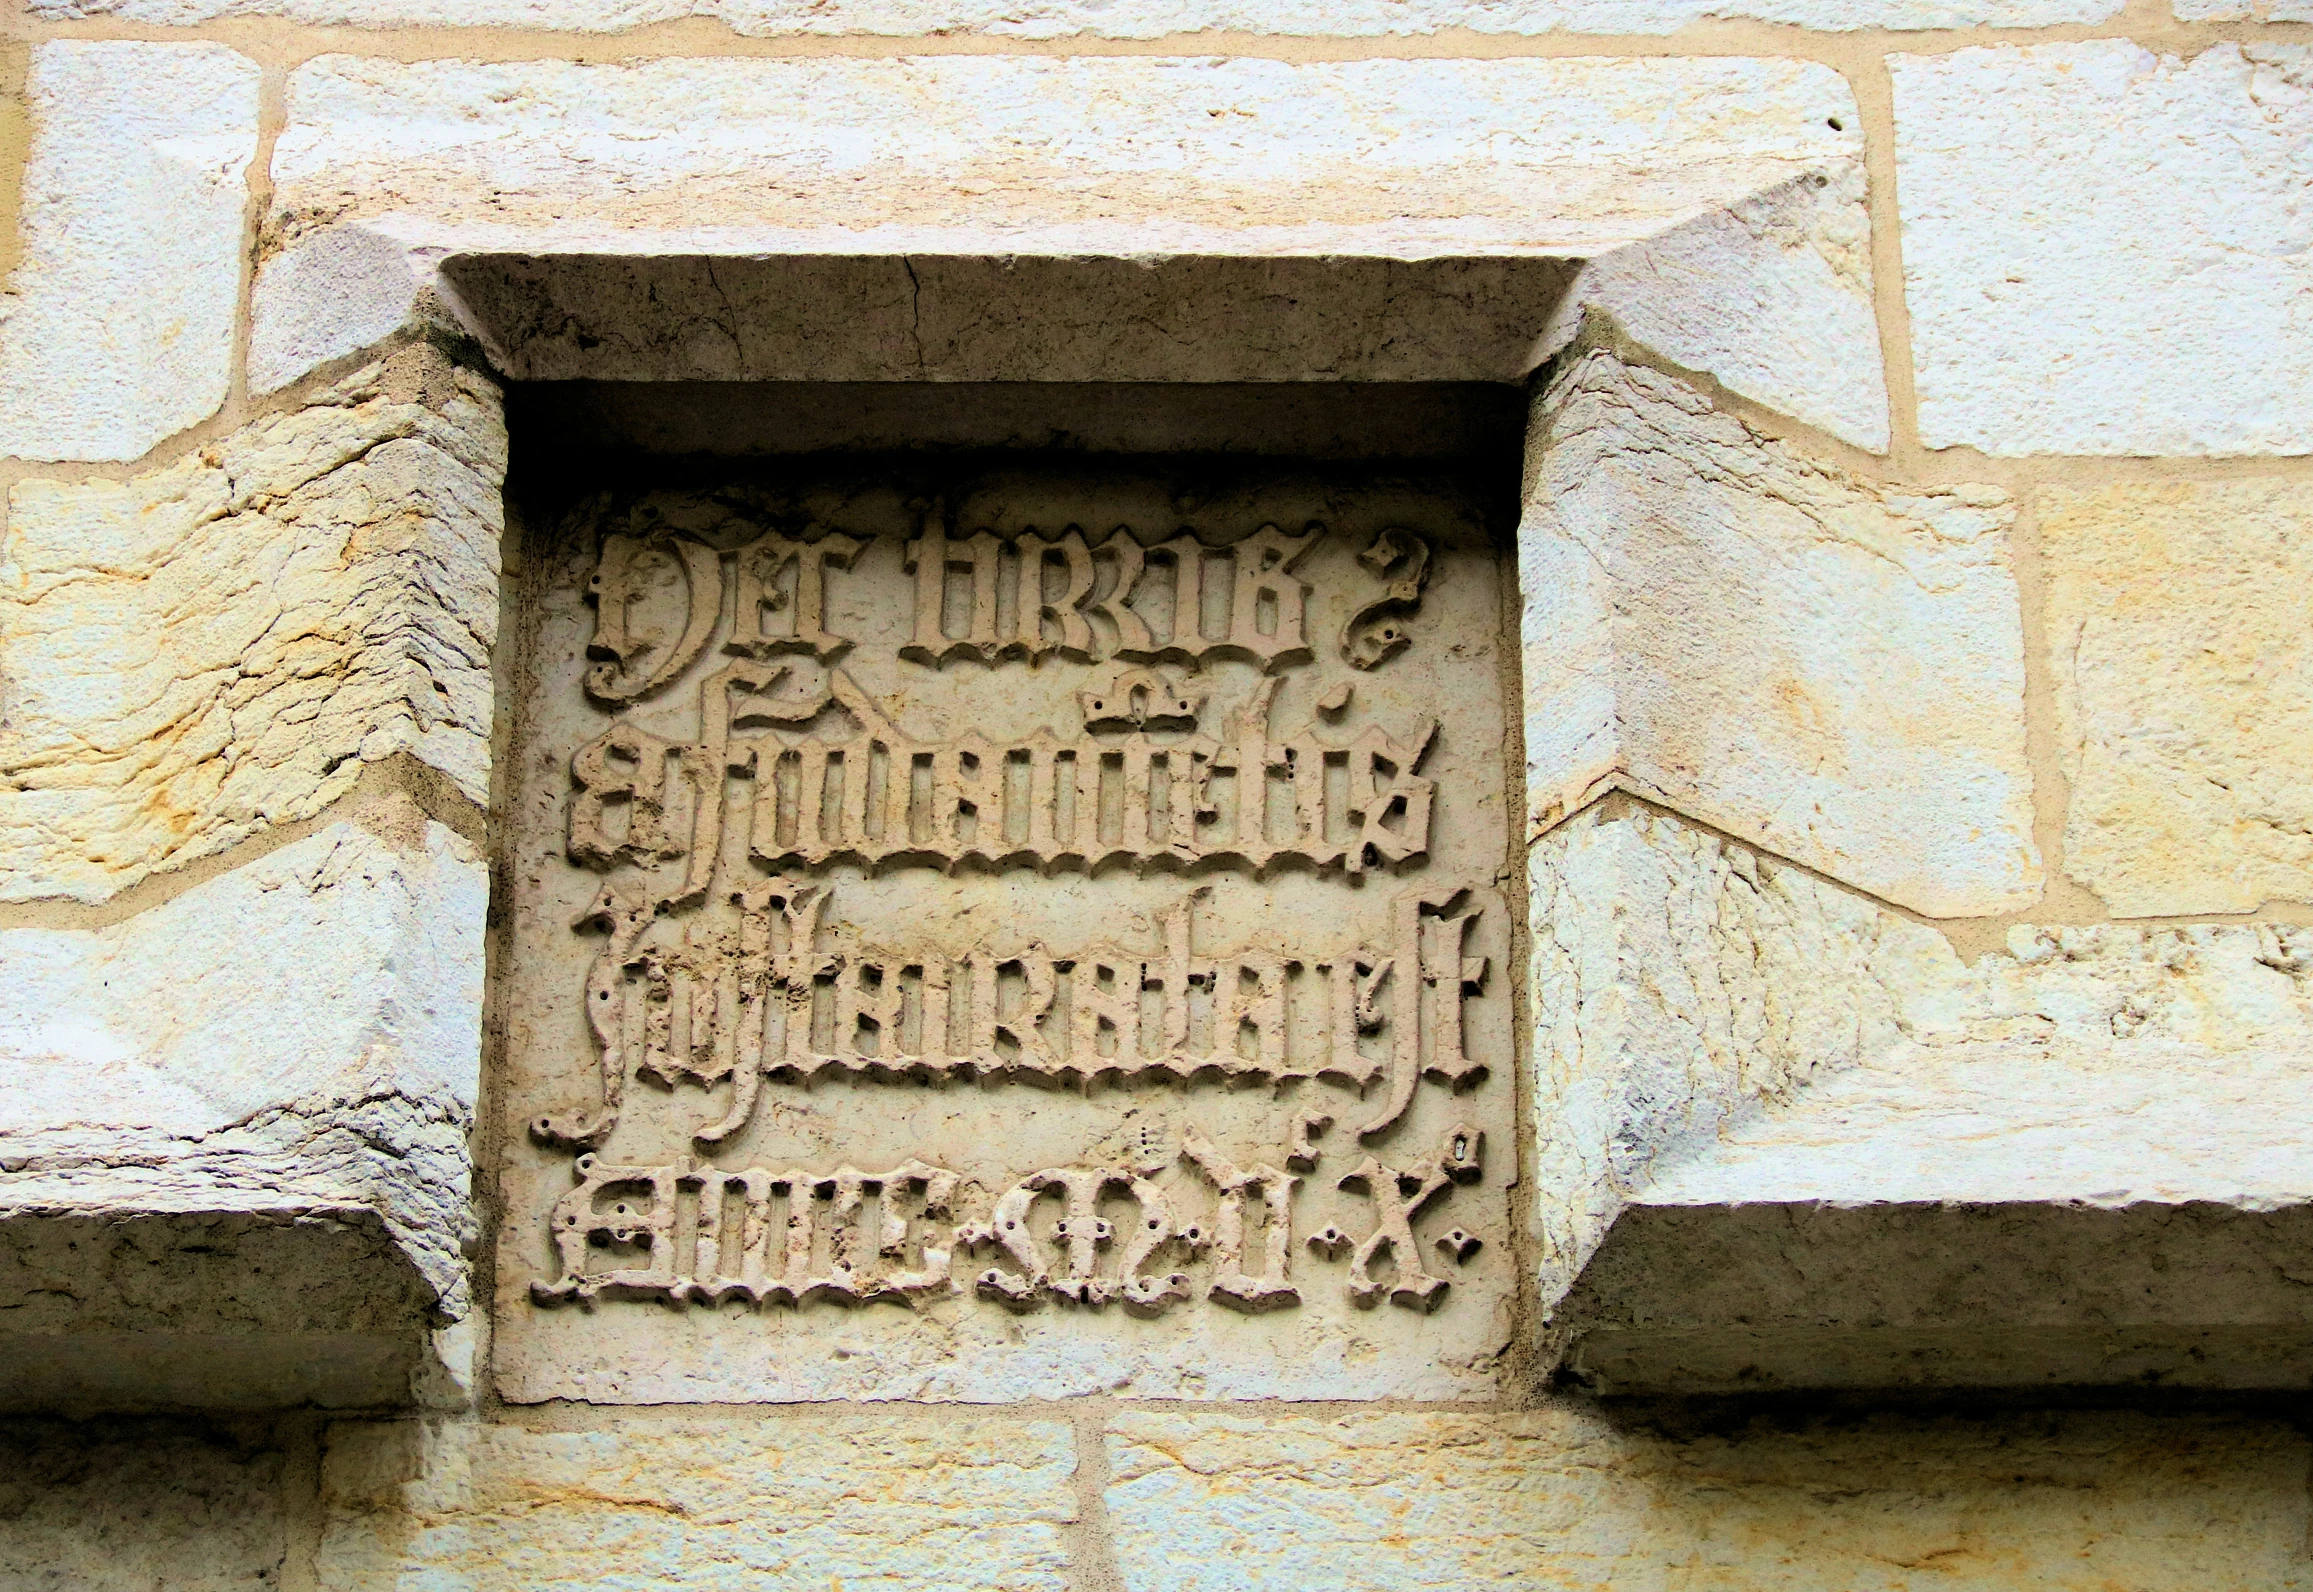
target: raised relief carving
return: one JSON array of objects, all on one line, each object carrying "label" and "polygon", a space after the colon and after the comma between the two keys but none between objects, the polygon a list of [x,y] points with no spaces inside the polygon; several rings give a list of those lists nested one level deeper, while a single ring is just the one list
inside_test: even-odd
[{"label": "raised relief carving", "polygon": [[[770,868],[833,864],[1099,870],[1107,866],[1339,868],[1352,876],[1420,860],[1428,852],[1435,782],[1416,773],[1437,735],[1437,721],[1424,721],[1401,739],[1372,726],[1346,740],[1272,728],[1275,681],[1262,682],[1215,736],[1192,734],[1204,697],[1179,691],[1156,676],[1128,676],[1086,697],[1087,733],[996,743],[973,731],[947,741],[907,735],[840,668],[829,672],[824,693],[777,698],[786,669],[733,663],[704,682],[700,740],[673,743],[618,723],[571,756],[570,860],[598,867],[692,856],[710,865],[727,831],[743,832],[752,858]],[[813,727],[794,736],[734,734],[776,725]],[[1175,733],[1097,734],[1139,724]]]},{"label": "raised relief carving", "polygon": [[[667,1084],[736,1082],[729,1112],[693,1135],[715,1143],[748,1125],[764,1078],[801,1084],[831,1074],[876,1081],[1018,1081],[1077,1086],[1138,1080],[1236,1085],[1322,1079],[1362,1092],[1381,1078],[1380,1110],[1359,1132],[1369,1139],[1397,1122],[1424,1076],[1460,1091],[1484,1070],[1464,1049],[1462,1002],[1483,990],[1488,962],[1462,954],[1462,943],[1483,913],[1463,890],[1399,897],[1390,944],[1313,954],[1286,949],[1204,954],[1194,946],[1199,889],[1164,912],[1144,948],[1102,946],[1058,955],[1045,946],[975,946],[947,952],[870,948],[826,921],[827,889],[784,879],[733,892],[735,932],[692,931],[642,943],[654,913],[607,888],[584,925],[608,931],[583,993],[602,1078],[601,1106],[568,1118],[540,1117],[532,1131],[547,1143],[594,1144],[616,1124],[624,1076],[631,1070]],[[1311,1160],[1314,1118],[1302,1119],[1289,1154]],[[1367,1056],[1369,1036],[1386,1048]]]},{"label": "raised relief carving", "polygon": [[[951,538],[935,513],[907,547],[905,567],[914,579],[913,634],[900,655],[935,667],[961,658],[993,663],[1009,658],[1186,662],[1193,668],[1215,659],[1244,659],[1269,672],[1309,660],[1305,628],[1309,585],[1291,573],[1324,534],[1314,523],[1296,536],[1269,524],[1228,546],[1210,547],[1193,535],[1180,535],[1147,547],[1122,527],[1093,545],[1074,527],[1053,538],[1031,533],[1009,540],[987,531]],[[1128,602],[1145,584],[1152,590],[1147,612]]]},{"label": "raised relief carving", "polygon": [[1369,671],[1410,645],[1410,632],[1405,622],[1418,608],[1429,576],[1431,549],[1419,536],[1399,526],[1381,530],[1372,544],[1359,555],[1359,560],[1387,583],[1383,594],[1357,610],[1344,625],[1340,639],[1341,654],[1353,667]]},{"label": "raised relief carving", "polygon": [[[587,1153],[573,1163],[579,1184],[556,1203],[549,1220],[562,1273],[551,1281],[533,1281],[532,1296],[538,1303],[591,1302],[604,1294],[716,1304],[733,1299],[778,1304],[908,1302],[951,1291],[951,1237],[941,1230],[958,1182],[956,1173],[914,1161],[884,1172],[725,1171],[680,1161],[656,1166],[610,1165]],[[646,1263],[597,1271],[590,1266],[593,1248],[635,1251]],[[870,1196],[880,1208],[871,1233],[863,1216]],[[911,1236],[919,1253],[909,1267]]]},{"label": "raised relief carving", "polygon": [[[1359,1306],[1370,1307],[1386,1295],[1392,1303],[1425,1312],[1436,1309],[1447,1293],[1449,1280],[1426,1272],[1412,1224],[1431,1203],[1457,1183],[1474,1182],[1482,1175],[1483,1133],[1460,1123],[1447,1131],[1432,1155],[1401,1172],[1369,1156],[1340,1180],[1340,1186],[1364,1191],[1372,1209],[1373,1229],[1350,1255],[1349,1295]],[[1394,1262],[1394,1276],[1385,1280],[1374,1275],[1375,1263],[1386,1258]]]},{"label": "raised relief carving", "polygon": [[[1470,560],[1422,607],[1436,559],[1472,556],[1401,523],[1350,538],[1285,512],[1160,532],[1123,514],[1019,524],[1027,499],[999,495],[1000,514],[889,492],[872,514],[818,488],[599,512],[591,567],[571,576],[593,619],[565,642],[550,730],[526,748],[531,814],[556,816],[528,865],[556,916],[518,924],[516,965],[563,968],[560,993],[524,997],[514,1044],[559,1060],[521,1072],[529,1144],[552,1175],[523,1199],[536,1264],[510,1274],[543,1323],[593,1321],[597,1305],[633,1299],[693,1310],[699,1333],[756,1310],[802,1311],[790,1332],[892,1332],[974,1311],[1009,1334],[1222,1331],[1271,1345],[1312,1315],[1400,1355],[1450,1323],[1455,1365],[1487,1365],[1494,1312],[1448,1307],[1451,1285],[1507,1287],[1500,1195],[1482,1187],[1483,1128],[1507,1098],[1486,1065],[1507,1031],[1491,966],[1509,927],[1490,888],[1502,865],[1501,722],[1486,651],[1499,627],[1488,563]],[[1452,625],[1456,643],[1369,678],[1430,625]]]}]

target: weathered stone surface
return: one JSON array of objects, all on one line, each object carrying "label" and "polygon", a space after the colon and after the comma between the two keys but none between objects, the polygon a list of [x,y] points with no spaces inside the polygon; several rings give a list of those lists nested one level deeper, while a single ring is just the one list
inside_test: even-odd
[{"label": "weathered stone surface", "polygon": [[2304,0],[2172,0],[2174,12],[2180,20],[2201,21],[2249,20],[2279,22],[2298,22],[2313,21],[2313,5]]},{"label": "weathered stone surface", "polygon": [[1993,487],[1903,489],[1866,482],[1759,435],[1677,380],[1587,352],[1540,399],[1529,446],[1527,513],[1520,530],[1529,794],[1535,824],[1547,825],[1612,785],[1627,787],[1890,900],[1938,917],[2014,911],[2034,900],[2040,880],[2024,752],[2021,618],[2005,538],[2014,510]]},{"label": "weathered stone surface", "polygon": [[378,1592],[415,1586],[649,1586],[653,1588],[881,1592],[934,1586],[959,1592],[1062,1592],[1068,1584],[1061,1526],[1076,1521],[1074,1440],[1067,1424],[950,1415],[659,1421],[625,1415],[615,1430],[549,1432],[511,1426],[343,1424],[331,1428],[325,1460],[317,1583],[338,1592]]},{"label": "weathered stone surface", "polygon": [[2079,1414],[2000,1423],[1880,1417],[1851,1425],[1749,1426],[1680,1442],[1567,1405],[1511,1415],[1382,1413],[1329,1416],[1127,1411],[1112,1426],[1107,1503],[1123,1584],[1133,1592],[1274,1592],[1313,1587],[1379,1592],[1446,1587],[1805,1589],[2045,1588],[2058,1592],[2302,1584],[2304,1440],[2280,1425]]},{"label": "weathered stone surface", "polygon": [[1593,806],[1537,840],[1530,854],[1531,997],[1536,1041],[1536,1173],[1544,1301],[1561,1296],[1623,1206],[1644,1186],[1658,1159],[1684,1145],[1707,1142],[1747,1100],[1789,1096],[1810,1080],[1880,1055],[1902,1037],[1903,985],[1960,965],[1942,936],[1838,889],[1663,815]]},{"label": "weathered stone surface", "polygon": [[1536,1132],[1546,1302],[1583,1283],[1556,1311],[1582,1371],[1625,1390],[1888,1382],[1997,1383],[2158,1378],[2225,1385],[2298,1384],[2313,1370],[2313,1311],[2256,1256],[2287,1248],[2313,1189],[2313,1156],[2273,1104],[2313,1085],[2313,938],[2274,926],[2016,928],[2006,951],[1966,965],[1934,932],[1666,816],[1589,810],[1536,844],[1532,860],[1538,1093]]},{"label": "weathered stone surface", "polygon": [[685,488],[605,487],[528,566],[529,647],[515,743],[505,1154],[495,1362],[506,1398],[623,1402],[1114,1397],[1490,1398],[1511,1336],[1515,1011],[1501,965],[1513,941],[1499,885],[1510,835],[1500,526],[1463,475],[1254,462],[1027,464],[983,459],[842,467],[812,460]]},{"label": "weathered stone surface", "polygon": [[2303,773],[2313,749],[2313,639],[2305,634],[2303,593],[2313,576],[2313,495],[2300,480],[2145,482],[2042,492],[2038,514],[2047,567],[2047,628],[2070,801],[2065,834],[2065,870],[2124,916],[2246,911],[2266,901],[2313,899],[2313,797]]},{"label": "weathered stone surface", "polygon": [[[1708,1198],[1725,1204],[1759,1200],[2214,1200],[2263,1207],[2313,1196],[2313,1166],[2282,1117],[2256,1103],[2292,1094],[2313,1050],[2313,948],[2306,931],[2267,925],[2013,929],[2007,952],[1966,965],[1936,932],[1665,815],[1592,807],[1537,842],[1531,855],[1540,1184],[1550,1277],[1565,1279],[1623,1200]],[[2097,1131],[2078,1131],[2093,1100]]]},{"label": "weathered stone surface", "polygon": [[[445,1316],[464,1312],[464,1246],[471,1241],[466,1140],[477,1095],[486,874],[469,846],[403,801],[385,801],[113,927],[95,930],[12,929],[0,934],[9,975],[0,994],[0,1227],[84,1218],[252,1216],[260,1226],[311,1218],[343,1228],[347,1244],[366,1249],[362,1227],[380,1222]],[[223,1264],[200,1290],[121,1298],[94,1327],[217,1332],[266,1324],[228,1303],[217,1327],[213,1307],[254,1285]],[[89,1299],[70,1288],[30,1310],[18,1299],[8,1317],[21,1330],[67,1333],[102,1291],[88,1274]],[[99,1263],[55,1258],[41,1240],[18,1252],[17,1268],[93,1271]],[[294,1300],[257,1297],[250,1310],[295,1309]],[[296,1287],[283,1279],[255,1290],[260,1295]],[[122,1286],[140,1286],[125,1260]]]},{"label": "weathered stone surface", "polygon": [[2117,40],[1893,58],[1901,208],[1923,440],[1931,447],[1967,445],[1995,454],[2297,454],[2313,447],[2313,255],[2308,255],[2303,196],[2313,176],[2313,52],[2298,44],[2216,45],[2187,63]]},{"label": "weathered stone surface", "polygon": [[278,1586],[288,1547],[288,1521],[281,1494],[285,1467],[282,1450],[264,1438],[189,1422],[134,1420],[71,1423],[21,1420],[0,1424],[10,1463],[0,1481],[0,1581],[14,1588],[165,1589],[169,1592],[238,1592]]},{"label": "weathered stone surface", "polygon": [[27,88],[36,128],[21,200],[23,257],[0,300],[0,454],[45,460],[122,460],[138,457],[166,436],[211,414],[227,396],[247,194],[243,174],[256,151],[259,70],[255,63],[217,44],[58,41],[34,50]]},{"label": "weathered stone surface", "polygon": [[0,664],[10,688],[0,767],[12,790],[0,819],[0,900],[60,896],[99,901],[151,873],[215,853],[271,825],[310,817],[352,787],[364,764],[407,752],[444,771],[478,804],[486,801],[505,440],[495,389],[418,347],[347,380],[302,409],[260,422],[167,468],[123,482],[26,480],[14,487],[0,573]]},{"label": "weathered stone surface", "polygon": [[[441,281],[500,370],[519,380],[627,382],[712,381],[1114,383],[1520,382],[1532,367],[1536,334],[1576,273],[1570,261],[1533,257],[1409,260],[1325,257],[1054,258],[815,255],[641,257],[601,254],[457,257],[442,264]],[[363,230],[329,230],[282,259],[299,264]]]},{"label": "weathered stone surface", "polygon": [[1811,173],[1587,262],[1563,300],[1544,346],[1554,351],[1577,334],[1583,314],[1594,307],[1610,313],[1632,337],[1680,366],[1708,371],[1729,388],[1858,445],[1883,452],[1889,443],[1887,398],[1872,297],[1864,171],[1859,162],[1836,171]]},{"label": "weathered stone surface", "polygon": [[1310,0],[1148,0],[1114,5],[1062,0],[999,9],[966,0],[857,0],[808,4],[795,0],[303,0],[28,0],[33,15],[57,19],[105,16],[156,24],[184,24],[226,16],[280,16],[311,24],[384,27],[489,26],[610,32],[691,16],[716,18],[743,35],[840,34],[902,35],[979,31],[1008,36],[1142,38],[1215,31],[1321,36],[1421,35],[1452,29],[1513,35],[1551,32],[1661,34],[1704,20],[1754,19],[1822,30],[2040,26],[2101,21],[2119,10],[2119,0],[1723,0],[1519,0],[1509,4],[1446,0],[1391,5],[1381,0],[1326,6]]},{"label": "weathered stone surface", "polygon": [[[1559,301],[1548,272],[1521,322],[1491,282],[1422,284],[1419,299],[1470,297],[1480,313],[1441,350],[1442,303],[1368,330],[1347,371],[1322,296],[1296,319],[1248,295],[1248,336],[1215,340],[1191,317],[1199,360],[1217,343],[1260,369],[1184,371],[1177,340],[1136,329],[1144,316],[1166,324],[1167,278],[1088,270],[1060,303],[1003,273],[1002,256],[1290,256],[1419,262],[1479,255],[1537,261],[1601,254],[1817,174],[1831,197],[1753,218],[1744,237],[1694,234],[1661,261],[1624,263],[1653,284],[1695,269],[1732,272],[1726,299],[1751,307],[1702,334],[1681,309],[1657,317],[1686,363],[1724,362],[1733,383],[1869,432],[1877,343],[1867,338],[1829,386],[1815,365],[1866,312],[1853,259],[1860,129],[1846,83],[1828,67],[1768,60],[1281,61],[981,58],[660,60],[629,64],[396,62],[325,56],[293,72],[255,311],[261,387],[364,346],[417,307],[442,249],[506,255],[825,256],[806,266],[742,270],[728,299],[714,260],[621,291],[652,304],[646,322],[610,338],[586,376],[720,376],[700,360],[737,360],[740,375],[771,379],[799,360],[814,374],[1005,379],[990,358],[1035,361],[1039,379],[1426,379],[1523,373]],[[957,256],[928,284],[901,255]],[[782,272],[817,281],[800,297]],[[615,260],[595,272],[617,291]]]}]

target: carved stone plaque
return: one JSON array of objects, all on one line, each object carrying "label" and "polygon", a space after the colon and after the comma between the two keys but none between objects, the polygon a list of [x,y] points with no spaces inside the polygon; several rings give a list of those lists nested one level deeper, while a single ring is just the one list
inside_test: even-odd
[{"label": "carved stone plaque", "polygon": [[500,1387],[514,1400],[1023,1399],[1097,1392],[1173,1397],[1489,1397],[1510,1331],[1513,1140],[1502,579],[1476,500],[1450,483],[1259,472],[1226,478],[1120,465],[765,475],[737,485],[607,492],[586,501],[526,571],[531,623],[516,750],[512,917],[501,963],[509,1087],[496,1319]]}]

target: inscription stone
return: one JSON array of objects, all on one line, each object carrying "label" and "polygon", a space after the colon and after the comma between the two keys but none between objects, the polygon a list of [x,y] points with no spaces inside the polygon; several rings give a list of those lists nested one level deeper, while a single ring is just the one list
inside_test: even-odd
[{"label": "inscription stone", "polygon": [[1456,481],[1265,471],[1192,479],[1178,467],[913,464],[765,474],[741,483],[596,492],[527,557],[532,627],[520,690],[513,894],[502,1005],[511,1083],[498,1272],[498,1379],[514,1400],[1004,1399],[1105,1391],[1157,1397],[1489,1397],[1509,1332],[1511,1047],[1501,558],[1474,495]]}]

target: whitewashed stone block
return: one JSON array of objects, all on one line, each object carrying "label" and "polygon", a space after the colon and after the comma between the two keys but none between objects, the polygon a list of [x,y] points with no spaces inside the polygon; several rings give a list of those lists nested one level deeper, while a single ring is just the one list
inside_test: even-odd
[{"label": "whitewashed stone block", "polygon": [[2040,882],[2024,754],[2021,620],[2006,538],[2013,506],[1993,487],[1903,489],[1867,482],[1759,435],[1677,380],[1586,352],[1540,401],[1531,433],[1527,517],[1520,531],[1529,789],[1533,822],[1547,826],[1612,786],[1629,788],[1892,901],[1938,917],[2013,911],[2033,901]]},{"label": "whitewashed stone block", "polygon": [[33,51],[27,90],[36,130],[22,196],[23,257],[0,304],[0,454],[53,461],[130,459],[217,409],[228,393],[247,194],[243,177],[256,149],[259,68],[222,45],[76,41],[46,42]]},{"label": "whitewashed stone block", "polygon": [[1070,0],[1001,8],[943,0],[860,0],[856,3],[804,4],[794,0],[339,0],[29,0],[33,15],[61,20],[105,16],[153,24],[186,24],[227,16],[280,16],[314,25],[391,27],[487,26],[611,32],[689,16],[716,17],[743,35],[902,35],[980,31],[1002,36],[1144,38],[1212,31],[1318,36],[1424,35],[1451,28],[1503,34],[1582,33],[1665,34],[1703,20],[1752,19],[1827,31],[2052,25],[2101,22],[2119,10],[2119,0],[1721,0],[1530,0],[1508,5],[1449,0],[1393,5],[1370,0],[1330,7],[1303,0],[1240,0],[1235,5],[1161,0],[1113,6]]},{"label": "whitewashed stone block", "polygon": [[1565,297],[1545,345],[1554,351],[1574,337],[1586,310],[1603,308],[1634,338],[1684,368],[1709,371],[1728,387],[1858,446],[1884,452],[1889,438],[1887,397],[1872,295],[1864,171],[1859,161],[1833,171],[1817,172],[1693,219],[1648,240],[1590,260]]},{"label": "whitewashed stone block", "polygon": [[2313,270],[2307,254],[2302,207],[2313,176],[2313,52],[2296,44],[2216,45],[2188,62],[2116,40],[1892,58],[1907,285],[1915,344],[1922,439],[1931,447],[1970,446],[1995,454],[2266,454],[2304,452],[2313,445]]},{"label": "whitewashed stone block", "polygon": [[509,1426],[342,1424],[332,1429],[323,1469],[318,1584],[351,1592],[431,1586],[644,1584],[687,1592],[743,1585],[778,1592],[893,1592],[925,1586],[969,1592],[1063,1592],[1070,1584],[1063,1528],[1077,1520],[1074,1435],[1064,1421],[977,1418],[952,1414],[655,1421],[626,1414],[615,1430],[544,1432]]},{"label": "whitewashed stone block", "polygon": [[1901,1038],[1906,986],[1958,968],[1957,958],[1936,932],[1665,815],[1634,811],[1617,817],[1594,805],[1541,838],[1530,851],[1531,995],[1536,1046],[1536,1158],[1544,1301],[1562,1296],[1623,1207],[1646,1185],[1656,1160],[1679,1146],[1708,1141],[1751,1099],[1787,1097],[1814,1079],[1880,1055]]},{"label": "whitewashed stone block", "polygon": [[2172,0],[2175,16],[2184,21],[2242,21],[2297,22],[2313,21],[2313,6],[2302,0]]},{"label": "whitewashed stone block", "polygon": [[0,573],[0,661],[11,686],[0,764],[15,791],[0,818],[0,899],[59,896],[98,901],[150,874],[217,852],[271,825],[310,817],[351,788],[364,765],[406,752],[444,771],[477,805],[486,801],[505,439],[495,388],[420,347],[349,378],[302,409],[267,419],[167,468],[121,482],[27,479],[14,487]]},{"label": "whitewashed stone block", "polygon": [[[1660,254],[1617,261],[1590,295],[1663,336],[1673,357],[1874,446],[1884,434],[1878,352],[1861,265],[1860,126],[1839,74],[1811,63],[1718,59],[1288,62],[1246,59],[657,60],[629,64],[396,62],[335,56],[292,73],[268,239],[277,248],[256,286],[254,380],[266,388],[364,346],[395,320],[418,317],[436,263],[450,250],[508,257],[496,276],[466,260],[469,322],[505,369],[557,376],[996,380],[1517,379],[1540,360],[1568,262],[1686,227]],[[1335,304],[1323,280],[1243,292],[1218,315],[1148,303],[1150,281],[1100,281],[1087,303],[1065,303],[974,267],[1012,257],[1253,260],[1311,272],[1332,260],[1402,264],[1410,298],[1441,302],[1378,335],[1343,336],[1373,311],[1371,282]],[[540,256],[599,255],[576,298],[584,339],[553,303],[531,328],[494,302]],[[639,321],[595,325],[602,291],[638,306]],[[1427,283],[1443,262],[1474,261],[1472,286]],[[653,261],[710,255],[734,269],[685,273]],[[1544,267],[1516,280],[1524,305],[1492,279],[1514,265]],[[911,275],[893,256],[962,256]],[[1767,194],[1730,227],[1701,219]],[[1301,302],[1300,321],[1275,329],[1279,298]],[[592,364],[572,372],[567,341],[582,341]],[[809,260],[781,272],[745,256]]]},{"label": "whitewashed stone block", "polygon": [[2031,1424],[1879,1416],[1867,1422],[1797,1426],[1769,1421],[1677,1439],[1565,1402],[1530,1411],[1480,1415],[1409,1411],[1319,1416],[1186,1410],[1125,1412],[1113,1419],[1106,1499],[1122,1586],[1133,1592],[1294,1592],[1319,1587],[1391,1592],[1501,1585],[1589,1588],[1709,1586],[1716,1592],[1784,1592],[1795,1586],[1959,1588],[2003,1592],[2020,1584],[2082,1592],[2110,1585],[2193,1592],[2209,1585],[2285,1585],[2298,1561],[2304,1441],[2282,1425],[2086,1414],[2049,1417]]},{"label": "whitewashed stone block", "polygon": [[[10,1402],[126,1393],[128,1402],[290,1402],[331,1393],[369,1403],[399,1358],[402,1393],[426,1327],[466,1312],[464,1249],[472,1241],[467,1140],[478,1090],[486,873],[473,848],[400,798],[358,813],[109,929],[7,929],[0,941],[9,975],[0,998],[0,1286],[26,1374],[11,1381]],[[241,1352],[279,1381],[251,1394]]]},{"label": "whitewashed stone block", "polygon": [[2303,775],[2313,744],[2313,640],[2305,633],[2304,594],[2313,572],[2313,496],[2299,480],[2246,480],[2226,482],[2148,482],[2043,492],[2038,514],[2048,573],[2047,620],[2062,755],[2071,793],[2065,834],[2065,870],[2124,916],[2246,911],[2272,900],[2313,899],[2313,798]]},{"label": "whitewashed stone block", "polygon": [[2147,1374],[2226,1386],[2302,1382],[2313,1365],[2313,1321],[2262,1257],[2301,1242],[2313,1169],[2291,1101],[2313,1083],[2313,941],[2275,925],[2013,929],[2005,951],[1966,965],[1935,932],[1665,816],[1590,810],[1536,844],[1531,867],[1543,1283],[1580,1371],[1607,1384],[1727,1389],[1795,1383],[2123,1381]]}]

